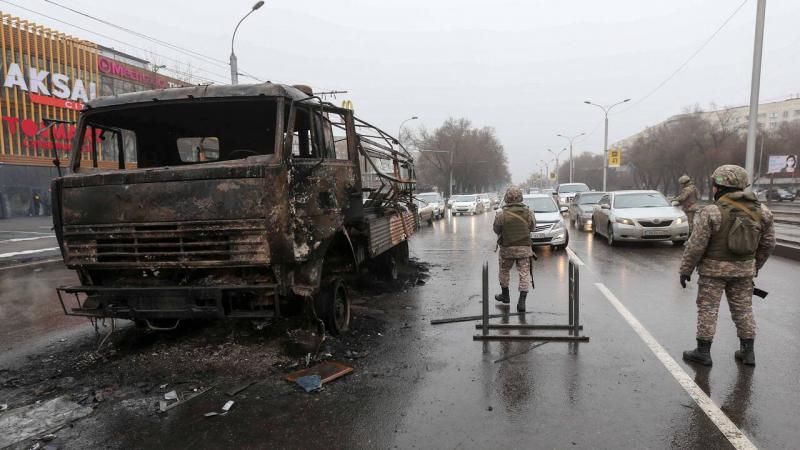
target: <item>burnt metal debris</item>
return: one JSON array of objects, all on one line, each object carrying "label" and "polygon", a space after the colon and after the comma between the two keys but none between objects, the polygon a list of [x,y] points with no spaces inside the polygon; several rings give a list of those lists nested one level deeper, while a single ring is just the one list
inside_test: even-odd
[{"label": "burnt metal debris", "polygon": [[352,111],[323,101],[307,87],[266,83],[253,85],[188,87],[141,92],[100,98],[88,103],[80,118],[67,173],[52,182],[54,227],[65,263],[79,274],[81,285],[57,288],[65,314],[84,316],[94,320],[107,317],[133,320],[151,328],[169,329],[184,319],[267,318],[281,315],[283,305],[311,303],[316,314],[333,333],[348,328],[350,314],[346,280],[364,266],[390,273],[408,257],[407,241],[419,227],[412,193],[415,187],[414,160],[392,136],[353,115]]}]

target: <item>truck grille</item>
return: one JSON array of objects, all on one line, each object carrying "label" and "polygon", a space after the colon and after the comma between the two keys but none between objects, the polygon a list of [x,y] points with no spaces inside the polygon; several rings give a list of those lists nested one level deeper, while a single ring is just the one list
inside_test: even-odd
[{"label": "truck grille", "polygon": [[265,239],[266,229],[263,219],[243,220],[161,223],[96,225],[64,226],[63,235],[67,264],[118,267],[173,267],[236,266],[268,263],[269,259],[268,246]]}]

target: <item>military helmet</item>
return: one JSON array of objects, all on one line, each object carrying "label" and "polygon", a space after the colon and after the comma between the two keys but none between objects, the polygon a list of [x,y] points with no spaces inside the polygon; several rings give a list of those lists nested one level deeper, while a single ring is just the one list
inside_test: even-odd
[{"label": "military helmet", "polygon": [[691,179],[687,174],[686,176],[685,174],[680,177],[679,176],[678,182],[683,185],[688,183],[692,180]]},{"label": "military helmet", "polygon": [[504,199],[505,203],[522,203],[523,199],[523,194],[521,190],[517,187],[509,187],[506,192]]},{"label": "military helmet", "polygon": [[715,170],[712,175],[712,179],[714,184],[719,186],[723,186],[741,189],[745,189],[749,183],[747,171],[743,168],[737,165],[722,165]]}]

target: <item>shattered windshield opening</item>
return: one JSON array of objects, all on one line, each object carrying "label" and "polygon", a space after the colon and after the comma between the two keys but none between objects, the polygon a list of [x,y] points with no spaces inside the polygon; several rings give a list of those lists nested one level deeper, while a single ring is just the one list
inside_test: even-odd
[{"label": "shattered windshield opening", "polygon": [[[257,101],[227,100],[223,101],[153,103],[88,114],[82,130],[80,165],[84,167],[96,166],[106,169],[119,168],[119,155],[123,154],[127,167],[144,168],[185,165],[242,159],[249,157],[274,155],[276,145],[277,101],[268,99]],[[122,153],[118,148],[121,141]],[[122,139],[116,138],[121,133]]]}]

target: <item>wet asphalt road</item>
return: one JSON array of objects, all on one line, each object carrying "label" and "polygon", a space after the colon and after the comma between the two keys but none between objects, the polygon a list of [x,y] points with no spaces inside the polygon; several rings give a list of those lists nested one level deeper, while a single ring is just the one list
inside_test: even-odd
[{"label": "wet asphalt road", "polygon": [[[256,386],[236,405],[235,413],[215,421],[197,417],[225,399],[210,394],[162,417],[142,416],[108,407],[75,425],[65,447],[154,448],[495,448],[731,448],[730,444],[594,285],[600,281],[611,291],[758,448],[797,448],[800,424],[797,413],[800,402],[800,361],[798,357],[800,310],[793,280],[800,274],[798,262],[773,257],[758,278],[758,286],[771,292],[767,300],[754,299],[759,330],[756,342],[757,368],[736,365],[732,355],[738,344],[727,307],[723,305],[712,355],[716,363],[712,369],[696,369],[680,361],[680,353],[694,344],[696,278],[686,291],[678,285],[676,272],[682,250],[667,244],[629,245],[611,248],[586,232],[571,229],[570,247],[587,263],[582,272],[582,321],[591,342],[582,344],[549,343],[499,363],[493,361],[526,351],[531,342],[473,342],[474,322],[430,326],[431,319],[480,314],[480,263],[490,261],[491,296],[497,292],[492,213],[480,216],[447,218],[422,229],[412,242],[412,256],[431,265],[428,283],[403,292],[387,293],[360,303],[355,314],[372,315],[386,322],[381,337],[370,337],[369,357],[353,362],[356,372],[316,395],[298,394],[276,380],[273,385]],[[59,318],[52,293],[28,297],[0,292],[0,308],[29,297],[37,315],[52,318],[45,324],[35,319],[0,330],[0,342],[15,342],[0,348],[0,367],[23,349],[25,332],[34,331],[38,341],[58,342],[58,336],[87,333],[86,323]],[[565,323],[567,306],[567,256],[543,248],[535,265],[536,289],[529,298],[529,323]],[[13,277],[14,283],[38,289],[49,283],[70,282],[71,274],[61,268],[42,272],[28,271]],[[119,374],[122,383],[131,374]]]}]

